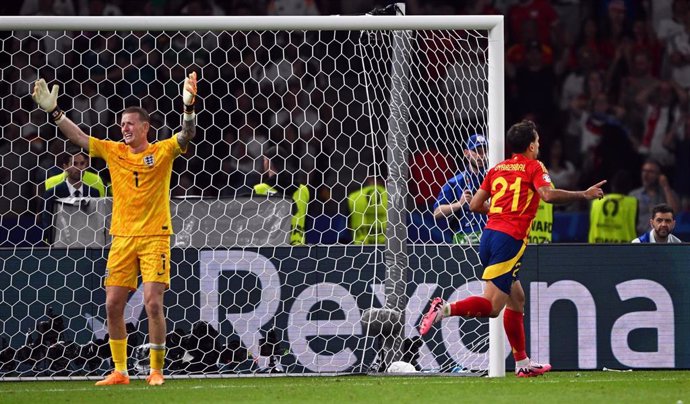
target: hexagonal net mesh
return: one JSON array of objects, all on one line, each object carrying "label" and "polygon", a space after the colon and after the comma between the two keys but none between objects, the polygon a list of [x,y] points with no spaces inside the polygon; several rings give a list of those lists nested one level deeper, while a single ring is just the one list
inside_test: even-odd
[{"label": "hexagonal net mesh", "polygon": [[[474,242],[484,222],[464,208],[445,215],[434,211],[479,186],[471,181],[462,186],[451,180],[458,172],[480,176],[487,159],[475,146],[487,147],[484,138],[470,135],[488,135],[488,30],[268,31],[3,31],[0,58],[10,61],[0,68],[2,140],[0,144],[1,222],[0,378],[103,375],[111,368],[102,284],[110,245],[111,179],[105,161],[80,155],[30,97],[33,84],[39,77],[60,86],[59,107],[86,133],[101,139],[122,140],[119,120],[124,107],[141,106],[151,114],[150,142],[165,140],[181,128],[181,82],[190,71],[198,73],[197,134],[187,152],[175,159],[170,185],[172,222],[171,285],[164,298],[168,331],[166,365],[167,374],[322,373],[383,371],[391,359],[405,359],[420,369],[467,369],[480,372],[488,367],[488,323],[454,317],[420,339],[416,327],[431,298],[438,295],[450,300],[481,292],[481,269]],[[130,295],[125,311],[130,373],[148,372],[147,322],[141,286]],[[361,318],[371,308],[391,309],[399,326],[377,327]],[[83,182],[82,194],[71,194],[73,181]]]}]

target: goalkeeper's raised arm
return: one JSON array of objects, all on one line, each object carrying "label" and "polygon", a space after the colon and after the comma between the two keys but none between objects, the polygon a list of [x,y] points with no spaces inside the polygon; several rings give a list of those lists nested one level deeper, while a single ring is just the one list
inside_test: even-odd
[{"label": "goalkeeper's raised arm", "polygon": [[[48,113],[60,130],[70,141],[88,151],[89,149],[89,135],[83,132],[74,122],[70,120],[57,104],[57,100],[59,93],[59,87],[56,83],[50,90],[45,80],[41,78],[35,82],[32,94],[33,99],[41,109]],[[177,140],[181,148],[185,149],[188,144],[194,137],[196,133],[195,116],[195,103],[197,92],[197,77],[196,72],[192,72],[184,81],[182,89],[182,95],[184,107],[182,125],[182,129],[177,135]]]},{"label": "goalkeeper's raised arm", "polygon": [[53,85],[49,92],[48,86],[45,80],[41,78],[35,82],[32,94],[33,99],[41,109],[48,113],[60,130],[71,142],[88,151],[89,149],[89,136],[82,131],[78,126],[67,117],[57,104],[59,89],[59,85]]},{"label": "goalkeeper's raised arm", "polygon": [[182,124],[182,130],[177,135],[177,140],[181,148],[185,149],[188,144],[194,137],[196,133],[195,116],[195,103],[197,91],[197,77],[196,72],[192,72],[185,80],[183,84],[182,93],[184,108]]}]

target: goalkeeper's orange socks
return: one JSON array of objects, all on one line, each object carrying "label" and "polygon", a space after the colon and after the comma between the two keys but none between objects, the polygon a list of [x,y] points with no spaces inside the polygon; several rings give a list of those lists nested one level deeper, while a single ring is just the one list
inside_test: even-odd
[{"label": "goalkeeper's orange socks", "polygon": [[150,357],[150,366],[152,370],[162,371],[164,364],[165,351],[166,349],[165,344],[155,344],[151,343],[149,347]]},{"label": "goalkeeper's orange socks", "polygon": [[446,306],[449,308],[444,308],[444,314],[452,316],[475,317],[489,317],[492,311],[492,305],[489,300],[481,296],[470,296],[470,297],[451,303]]},{"label": "goalkeeper's orange socks", "polygon": [[127,362],[127,339],[116,340],[118,339],[110,339],[109,343],[111,350],[112,359],[115,366],[115,370],[123,374],[124,375],[128,375]]},{"label": "goalkeeper's orange socks", "polygon": [[504,313],[503,321],[506,334],[511,347],[514,358],[516,362],[527,359],[526,348],[524,325],[524,321],[523,320],[524,316],[522,312],[514,311],[506,307]]}]

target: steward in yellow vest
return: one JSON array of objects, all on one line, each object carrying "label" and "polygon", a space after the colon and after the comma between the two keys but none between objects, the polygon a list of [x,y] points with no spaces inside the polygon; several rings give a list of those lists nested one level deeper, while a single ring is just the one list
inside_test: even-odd
[{"label": "steward in yellow vest", "polygon": [[254,186],[254,192],[259,195],[265,195],[280,194],[286,197],[291,197],[294,203],[293,214],[291,221],[291,232],[290,245],[306,245],[305,230],[308,205],[310,198],[310,192],[305,183],[306,179],[300,177],[298,158],[280,146],[274,146],[267,149],[264,153],[264,171],[262,175],[263,182]]},{"label": "steward in yellow vest", "polygon": [[613,193],[605,196],[601,199],[593,201],[591,206],[590,213],[589,243],[628,243],[633,239],[637,237],[636,230],[636,226],[638,203],[637,198],[621,194]]},{"label": "steward in yellow vest", "polygon": [[349,218],[349,227],[352,232],[353,244],[385,244],[386,240],[387,216],[387,192],[383,180],[372,177],[367,180],[362,188],[352,192],[348,196]]},{"label": "steward in yellow vest", "polygon": [[[98,174],[85,170],[81,174],[81,182],[89,187],[96,189],[98,192],[100,197],[106,197],[106,190],[104,182]],[[47,178],[44,183],[46,191],[65,181],[67,177],[66,170],[61,173]],[[70,154],[66,153],[60,156],[60,165],[68,164],[72,157]],[[89,164],[87,155],[87,168]]]},{"label": "steward in yellow vest", "polygon": [[[293,214],[291,221],[291,229],[290,245],[305,245],[305,228],[307,212],[307,208],[310,197],[309,189],[304,185],[299,185],[296,190],[292,193],[291,197],[294,203]],[[276,189],[265,183],[254,185],[254,192],[258,195],[271,195],[279,193]]]},{"label": "steward in yellow vest", "polygon": [[531,224],[531,229],[528,236],[528,243],[540,244],[545,243],[552,243],[553,215],[553,205],[540,200],[536,215]]}]

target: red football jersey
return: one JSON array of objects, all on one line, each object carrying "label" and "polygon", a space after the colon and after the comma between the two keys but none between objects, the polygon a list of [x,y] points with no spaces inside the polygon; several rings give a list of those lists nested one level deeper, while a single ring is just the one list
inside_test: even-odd
[{"label": "red football jersey", "polygon": [[480,188],[491,194],[490,206],[486,228],[503,232],[519,240],[523,239],[528,235],[531,223],[536,214],[540,198],[537,189],[543,186],[552,186],[548,171],[540,161],[529,159],[521,154],[515,154],[511,158],[500,163],[490,169],[484,179]]}]

